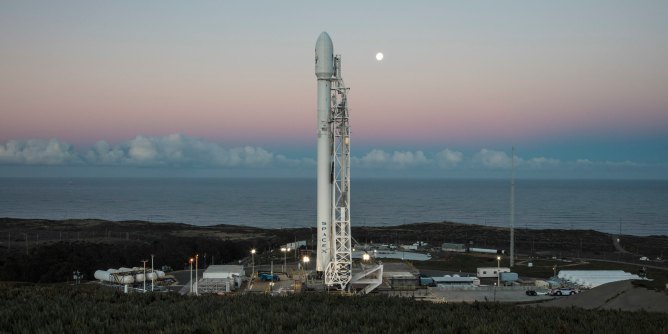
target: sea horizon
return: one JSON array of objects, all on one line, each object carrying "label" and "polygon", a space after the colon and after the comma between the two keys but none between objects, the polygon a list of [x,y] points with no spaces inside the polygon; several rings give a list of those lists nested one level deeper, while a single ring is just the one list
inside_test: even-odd
[{"label": "sea horizon", "polygon": [[[107,177],[101,178],[79,177],[55,178],[0,178],[0,216],[31,219],[94,219],[184,223],[199,226],[223,224],[272,228],[295,228],[315,226],[315,178],[149,178]],[[668,180],[569,180],[515,179],[515,227],[533,229],[590,229],[608,233],[635,235],[668,235],[668,205]],[[457,223],[501,227],[509,227],[510,199],[510,179],[385,179],[354,179],[351,185],[351,214],[353,226],[393,226],[411,223],[448,221]]]}]

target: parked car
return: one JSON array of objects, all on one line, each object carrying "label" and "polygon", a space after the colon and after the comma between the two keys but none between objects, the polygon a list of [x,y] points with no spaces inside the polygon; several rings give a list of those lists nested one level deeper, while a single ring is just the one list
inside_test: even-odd
[{"label": "parked car", "polygon": [[262,281],[266,281],[267,282],[271,281],[275,282],[276,281],[280,281],[280,279],[278,275],[276,274],[262,273],[259,275],[259,279]]},{"label": "parked car", "polygon": [[573,295],[579,293],[580,291],[576,289],[572,288],[559,288],[555,289],[551,289],[549,294],[552,296],[558,296]]},{"label": "parked car", "polygon": [[526,295],[531,296],[548,295],[549,293],[549,291],[545,289],[537,289],[535,290],[528,290],[526,291]]}]

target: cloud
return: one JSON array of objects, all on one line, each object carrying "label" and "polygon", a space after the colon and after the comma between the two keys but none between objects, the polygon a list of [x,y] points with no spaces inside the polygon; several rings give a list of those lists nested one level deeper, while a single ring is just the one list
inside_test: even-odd
[{"label": "cloud", "polygon": [[292,159],[286,157],[283,155],[279,154],[275,156],[275,160],[278,165],[294,168],[315,167],[317,164],[315,160],[310,158]]},{"label": "cloud", "polygon": [[524,161],[526,160],[519,159],[519,164],[522,165],[526,164],[530,167],[534,168],[538,168],[555,167],[560,165],[560,160],[556,159],[541,157],[537,157]]},{"label": "cloud", "polygon": [[400,169],[428,165],[432,163],[432,160],[428,159],[423,151],[395,151],[391,154],[382,150],[374,149],[369,152],[360,158],[352,157],[352,164],[363,167],[370,168],[379,168]]},{"label": "cloud", "polygon": [[436,154],[435,161],[438,167],[445,168],[455,167],[463,161],[463,155],[461,152],[453,151],[449,149],[444,149]]},{"label": "cloud", "polygon": [[497,151],[483,148],[479,152],[474,155],[473,160],[474,162],[490,168],[510,168],[512,163],[512,159],[509,155],[502,151]]},{"label": "cloud", "polygon": [[71,145],[54,139],[50,140],[11,140],[4,144],[0,144],[0,163],[7,164],[44,165],[60,165],[68,163],[77,163],[81,161]]},{"label": "cloud", "polygon": [[146,137],[140,136],[112,148],[107,142],[99,142],[85,154],[86,160],[92,165],[129,165],[152,166],[193,166],[200,167],[204,166],[223,167],[262,167],[271,165],[274,161],[274,154],[262,148],[249,146],[226,148],[220,144],[178,134],[174,134],[162,137]]}]

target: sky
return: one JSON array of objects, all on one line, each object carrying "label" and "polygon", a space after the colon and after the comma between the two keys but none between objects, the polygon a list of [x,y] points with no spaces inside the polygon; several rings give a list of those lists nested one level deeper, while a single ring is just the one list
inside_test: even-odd
[{"label": "sky", "polygon": [[[28,177],[59,176],[106,176],[315,177],[316,116],[315,39],[325,30],[333,39],[335,54],[342,54],[342,75],[349,88],[353,177],[510,177],[512,148],[516,148],[515,173],[519,178],[668,178],[668,1],[607,0],[567,1],[248,1],[21,1],[0,1],[0,175]],[[384,60],[376,61],[376,52],[384,52]]]}]

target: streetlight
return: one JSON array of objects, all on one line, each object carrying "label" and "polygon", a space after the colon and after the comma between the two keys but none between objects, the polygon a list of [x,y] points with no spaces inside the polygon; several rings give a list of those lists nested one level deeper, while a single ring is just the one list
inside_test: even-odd
[{"label": "streetlight", "polygon": [[501,257],[499,256],[497,256],[497,286],[500,286],[500,263]]},{"label": "streetlight", "polygon": [[141,261],[143,264],[143,289],[145,293],[146,291],[146,263],[149,261],[147,260],[143,260]]},{"label": "streetlight", "polygon": [[306,276],[307,271],[307,266],[310,261],[310,258],[308,256],[304,256],[303,258],[304,268],[303,267],[304,272],[304,276],[306,277],[306,281],[308,281],[308,276]]},{"label": "streetlight", "polygon": [[156,274],[155,276],[154,267],[154,254],[151,254],[151,271],[152,276],[151,278],[152,282],[151,286],[153,292],[154,290],[154,281]]},{"label": "streetlight", "polygon": [[370,256],[369,254],[365,252],[362,256],[362,260],[365,262],[366,262],[370,260]]},{"label": "streetlight", "polygon": [[286,264],[286,256],[288,251],[289,253],[290,249],[291,248],[282,247],[281,250],[284,254],[284,261],[283,272],[287,272],[286,269],[287,265]]},{"label": "streetlight", "polygon": [[251,279],[254,275],[254,256],[256,252],[256,249],[252,249],[251,251],[252,259],[252,266]]},{"label": "streetlight", "polygon": [[190,267],[190,291],[191,295],[193,291],[193,275],[192,271],[193,267],[193,263],[194,259],[192,257],[189,259]]},{"label": "streetlight", "polygon": [[195,294],[198,295],[198,254],[196,254],[195,261]]}]

